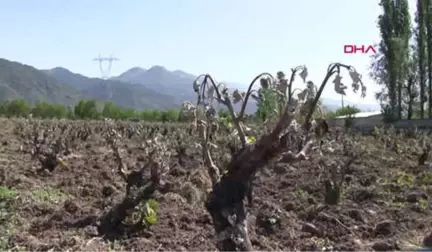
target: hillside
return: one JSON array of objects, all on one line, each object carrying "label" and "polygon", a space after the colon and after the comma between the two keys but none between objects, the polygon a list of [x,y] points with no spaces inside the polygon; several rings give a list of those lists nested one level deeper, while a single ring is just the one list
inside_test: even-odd
[{"label": "hillside", "polygon": [[127,83],[115,80],[104,80],[97,78],[89,78],[79,74],[74,73],[64,68],[58,67],[48,70],[41,70],[45,73],[53,77],[57,80],[70,85],[76,89],[85,96],[94,99],[105,101],[113,101],[118,105],[123,107],[139,109],[163,109],[176,108],[180,106],[181,102],[174,99],[172,96],[160,93],[150,89],[142,85]]},{"label": "hillside", "polygon": [[147,70],[140,68],[136,67],[129,70],[116,77],[110,79],[135,84],[139,84],[155,91],[176,97],[176,99],[181,101],[188,100],[192,100],[196,99],[196,94],[193,92],[192,87],[193,81],[195,80],[196,76],[179,71],[168,71],[165,67],[161,66],[154,66]]},{"label": "hillside", "polygon": [[[60,66],[49,70],[39,70],[33,67],[16,62],[0,59],[0,101],[16,99],[24,99],[29,102],[44,101],[54,104],[63,104],[72,105],[83,99],[94,99],[102,101],[112,101],[122,107],[138,109],[162,109],[179,108],[184,100],[195,101],[196,95],[192,89],[192,83],[196,79],[195,75],[180,70],[170,71],[161,66],[154,66],[147,70],[137,67],[132,68],[118,76],[107,80],[103,80],[99,78],[91,78],[72,72]],[[324,103],[329,109],[334,110],[340,107],[340,101],[336,99],[324,99]],[[355,104],[362,110],[377,110],[379,106]],[[251,113],[256,112],[256,104],[252,102],[248,106],[246,112]],[[246,85],[228,83],[227,85],[233,88],[246,89]],[[235,109],[239,109],[238,103]]]},{"label": "hillside", "polygon": [[[132,68],[129,70],[116,77],[110,78],[113,80],[117,80],[130,83],[134,83],[142,85],[148,88],[164,94],[175,96],[177,100],[183,101],[186,100],[196,100],[196,95],[192,89],[192,84],[197,77],[197,76],[180,70],[170,71],[161,66],[154,66],[147,70],[137,67]],[[341,107],[341,103],[339,99],[323,98],[323,104],[330,110],[335,110]],[[345,105],[354,105],[361,109],[366,111],[371,110],[380,110],[379,106],[372,104],[356,104],[345,101]],[[227,83],[228,87],[245,91],[248,86],[244,85],[236,83]],[[253,114],[256,110],[256,103],[251,102],[248,106],[246,111]],[[236,109],[239,109],[238,104]]]},{"label": "hillside", "polygon": [[[129,83],[133,83],[141,85],[160,93],[163,93],[175,97],[176,101],[181,103],[186,100],[191,101],[196,101],[196,93],[193,91],[192,86],[197,76],[180,70],[170,71],[162,66],[154,66],[147,70],[137,67],[131,68],[120,75],[116,77],[111,78],[111,80],[116,80]],[[255,103],[251,100],[246,109],[246,113],[254,113],[257,107]],[[228,83],[228,87],[232,89],[232,91],[237,88],[243,91],[242,86],[238,84]],[[236,103],[235,108],[240,111],[240,105]],[[243,87],[244,91],[247,88]]]},{"label": "hillside", "polygon": [[33,103],[37,101],[45,101],[54,104],[65,104],[70,105],[74,104],[84,97],[76,90],[72,87],[53,78],[47,75],[33,67],[16,62],[9,61],[0,58],[0,103],[6,100],[23,99],[29,102]]},{"label": "hillside", "polygon": [[31,66],[11,61],[4,59],[0,59],[0,102],[7,100],[23,99],[31,103],[38,101],[44,101],[53,104],[58,104],[73,105],[83,99],[95,99],[101,101],[113,101],[118,105],[122,107],[138,109],[161,109],[178,108],[181,104],[172,97],[149,89],[142,85],[133,84],[112,80],[105,81],[97,78],[91,78],[73,73],[64,68],[56,68],[49,70],[39,70]]}]

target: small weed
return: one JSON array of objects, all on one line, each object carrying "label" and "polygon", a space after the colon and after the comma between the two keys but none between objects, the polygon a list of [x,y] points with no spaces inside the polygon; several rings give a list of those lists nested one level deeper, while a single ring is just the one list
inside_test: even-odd
[{"label": "small weed", "polygon": [[61,203],[68,199],[72,198],[72,196],[64,193],[57,189],[49,187],[45,187],[43,188],[38,188],[32,191],[32,195],[37,202],[42,203],[47,202],[55,204]]},{"label": "small weed", "polygon": [[397,185],[402,187],[403,188],[411,188],[415,186],[415,179],[416,179],[415,175],[411,174],[412,173],[399,172],[396,176],[396,181]]},{"label": "small weed", "polygon": [[394,202],[389,202],[387,205],[390,207],[401,208],[405,207],[409,204],[405,202],[393,201]]},{"label": "small weed", "polygon": [[297,189],[296,191],[295,189],[295,193],[294,191],[296,197],[301,200],[307,199],[308,195],[309,196],[308,192],[305,191],[301,189]]},{"label": "small weed", "polygon": [[421,210],[424,211],[427,209],[428,205],[428,204],[427,200],[423,199],[419,199],[418,203]]},{"label": "small weed", "polygon": [[341,196],[340,197],[342,201],[347,199],[348,195],[347,190],[345,189],[341,189]]},{"label": "small weed", "polygon": [[312,240],[315,244],[317,248],[321,251],[333,250],[332,249],[332,247],[330,245],[330,240],[329,242],[328,238],[319,238],[313,237]]},{"label": "small weed", "polygon": [[158,212],[159,206],[157,201],[151,199],[144,203],[144,202],[140,203],[135,209],[135,210],[132,214],[132,215],[127,218],[126,219],[126,223],[134,224],[139,223],[141,223],[147,226],[155,225],[158,221]]},{"label": "small weed", "polygon": [[392,183],[387,179],[385,178],[379,178],[377,182],[382,185],[388,185]]},{"label": "small weed", "polygon": [[432,173],[424,173],[420,175],[420,181],[421,185],[432,185]]},{"label": "small weed", "polygon": [[142,217],[141,217],[143,222],[148,225],[153,225],[157,223],[158,219],[157,213],[159,208],[158,202],[155,200],[149,200],[144,204],[140,204],[139,208],[139,212],[140,212]]}]

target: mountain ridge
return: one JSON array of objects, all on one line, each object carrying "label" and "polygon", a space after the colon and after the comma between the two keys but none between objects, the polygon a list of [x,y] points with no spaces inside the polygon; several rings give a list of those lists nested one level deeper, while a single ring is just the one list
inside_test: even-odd
[{"label": "mountain ridge", "polygon": [[111,79],[105,80],[98,78],[90,78],[80,74],[74,73],[67,69],[59,67],[42,71],[62,82],[67,83],[75,88],[87,97],[94,99],[105,101],[114,101],[118,106],[127,108],[142,109],[168,109],[177,107],[181,104],[172,101],[176,101],[171,96],[149,89],[144,86],[136,84],[123,82]]},{"label": "mountain ridge", "polygon": [[[124,82],[140,84],[145,86],[153,90],[161,92],[162,88],[170,95],[178,97],[184,100],[196,100],[196,95],[191,88],[194,81],[198,76],[179,70],[170,71],[163,67],[155,65],[147,70],[140,68],[140,72],[137,74],[129,75],[129,71],[140,67],[135,67],[128,70],[117,76],[110,78],[113,79],[120,80]],[[324,104],[331,110],[335,110],[341,107],[341,101],[338,99],[326,98],[322,98]],[[344,105],[356,106],[362,110],[380,110],[379,106],[372,104],[361,104],[345,101]],[[155,83],[152,79],[158,79],[154,76],[152,76],[152,72],[156,72],[160,75],[164,75],[166,80],[163,86],[156,87],[153,83]],[[225,82],[230,90],[238,89],[241,91],[246,91],[247,86],[239,83]],[[181,78],[178,78],[178,87],[168,86],[174,82],[168,80],[167,74],[181,75]],[[256,104],[250,103],[252,104],[248,104],[247,111],[249,113],[256,111]],[[181,91],[177,90],[181,88]]]},{"label": "mountain ridge", "polygon": [[[191,86],[197,76],[181,70],[168,71],[165,67],[157,65],[146,69],[139,67],[133,67],[119,75],[106,80],[88,77],[71,71],[63,67],[55,67],[51,69],[37,69],[32,66],[0,58],[0,101],[15,99],[24,99],[30,102],[43,101],[55,104],[73,105],[83,99],[93,99],[104,102],[113,101],[120,107],[131,108],[140,110],[147,109],[157,109],[161,110],[172,109],[178,109],[184,101],[196,101],[196,95]],[[333,110],[341,106],[339,100],[324,98],[324,104]],[[242,91],[246,91],[246,86],[236,83],[226,83],[230,90],[238,88]],[[348,105],[356,105],[363,110],[377,110],[375,105],[361,105],[344,102]],[[254,113],[257,105],[252,101],[247,107],[246,113]],[[236,111],[240,106],[236,104]]]},{"label": "mountain ridge", "polygon": [[32,66],[0,58],[0,101],[16,99],[24,99],[30,103],[34,103],[37,101],[48,101],[53,104],[61,104],[72,105],[84,98],[84,97],[71,86],[67,84],[59,82],[54,78],[45,74]]}]

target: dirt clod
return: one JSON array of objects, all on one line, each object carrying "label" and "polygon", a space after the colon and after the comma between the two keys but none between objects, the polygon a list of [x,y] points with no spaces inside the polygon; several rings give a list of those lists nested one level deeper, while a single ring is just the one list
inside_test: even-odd
[{"label": "dirt clod", "polygon": [[414,203],[418,202],[421,199],[427,199],[428,197],[426,193],[422,192],[412,192],[408,194],[407,193],[406,200],[407,202]]},{"label": "dirt clod", "polygon": [[428,247],[432,247],[432,232],[431,232],[425,236],[423,240],[423,246]]},{"label": "dirt clod", "polygon": [[378,223],[375,227],[374,231],[376,236],[387,236],[393,233],[394,231],[394,222],[390,220],[386,220]]},{"label": "dirt clod", "polygon": [[314,224],[310,223],[305,223],[302,228],[302,231],[305,232],[318,236],[322,233],[320,231]]},{"label": "dirt clod", "polygon": [[395,249],[393,245],[388,241],[383,240],[379,240],[379,241],[374,242],[372,246],[372,249],[376,251],[390,251]]}]

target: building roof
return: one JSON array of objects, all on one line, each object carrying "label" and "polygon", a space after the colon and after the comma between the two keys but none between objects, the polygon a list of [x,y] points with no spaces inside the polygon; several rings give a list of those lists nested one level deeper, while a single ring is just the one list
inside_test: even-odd
[{"label": "building roof", "polygon": [[[383,114],[380,112],[382,111],[373,111],[369,112],[360,112],[352,115],[352,117],[359,118],[363,118],[379,115]],[[338,119],[342,119],[348,117],[348,115],[344,115],[346,116],[341,116],[335,117]]]}]

